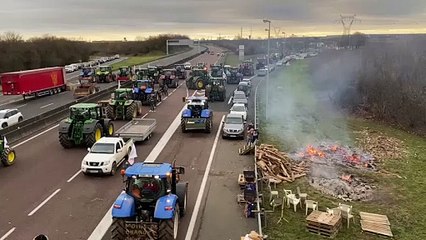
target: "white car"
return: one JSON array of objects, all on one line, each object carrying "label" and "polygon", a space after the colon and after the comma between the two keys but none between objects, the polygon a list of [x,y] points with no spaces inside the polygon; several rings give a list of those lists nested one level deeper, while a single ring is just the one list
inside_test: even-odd
[{"label": "white car", "polygon": [[243,91],[239,91],[237,90],[235,91],[234,91],[232,99],[233,104],[239,103],[243,104],[247,106],[248,102],[248,99]]},{"label": "white car", "polygon": [[187,70],[191,70],[191,63],[190,62],[186,62],[185,64],[184,62],[184,69]]},{"label": "white car", "polygon": [[243,116],[244,121],[248,120],[247,119],[247,108],[244,104],[238,103],[237,103],[233,105],[230,110],[230,114],[239,114]]},{"label": "white car", "polygon": [[72,73],[74,70],[74,68],[70,65],[66,65],[65,68],[66,73]]},{"label": "white car", "polygon": [[257,75],[260,76],[266,76],[267,74],[267,69],[265,68],[261,69],[259,69]]},{"label": "white car", "polygon": [[70,64],[71,68],[72,66],[73,71],[77,71],[79,68],[78,69],[78,64]]},{"label": "white car", "polygon": [[283,66],[283,61],[281,60],[277,62],[276,65],[277,66]]},{"label": "white car", "polygon": [[5,110],[0,110],[0,129],[3,129],[9,126],[16,124],[24,120],[22,113],[19,110],[15,109],[3,109]]},{"label": "white car", "polygon": [[99,174],[103,173],[106,174],[114,175],[121,164],[126,158],[130,154],[133,143],[131,139],[126,142],[120,137],[102,137],[90,148],[88,148],[88,153],[83,159],[81,165],[81,169],[84,174],[94,173],[94,174],[98,173]]}]

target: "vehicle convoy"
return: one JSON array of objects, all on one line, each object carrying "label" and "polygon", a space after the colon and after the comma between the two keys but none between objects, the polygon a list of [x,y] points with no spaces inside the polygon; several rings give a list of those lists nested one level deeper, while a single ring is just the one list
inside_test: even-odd
[{"label": "vehicle convoy", "polygon": [[2,89],[3,95],[23,95],[24,100],[26,96],[33,96],[37,97],[45,95],[52,95],[66,90],[66,84],[65,71],[63,67],[50,67],[52,68],[47,68],[30,70],[13,72],[3,73],[0,76],[0,80],[2,85]]},{"label": "vehicle convoy", "polygon": [[157,125],[156,121],[155,119],[141,118],[135,118],[123,125],[120,129],[116,130],[115,135],[122,138],[127,139],[131,138],[135,142],[144,141],[151,138],[152,134],[155,129]]},{"label": "vehicle convoy", "polygon": [[222,138],[232,137],[245,139],[244,138],[245,128],[245,122],[242,115],[241,114],[237,114],[229,113],[225,118],[222,129]]},{"label": "vehicle convoy", "polygon": [[96,142],[104,136],[112,136],[114,133],[114,126],[111,120],[103,117],[101,106],[95,103],[78,103],[70,107],[70,116],[66,119],[62,120],[59,125],[59,143],[65,148],[70,148],[79,145],[83,145],[90,147]]},{"label": "vehicle convoy", "polygon": [[225,101],[226,97],[226,88],[224,84],[224,79],[221,77],[212,77],[209,82],[205,89],[206,89],[205,94],[209,101],[221,101],[221,102]]},{"label": "vehicle convoy", "polygon": [[165,85],[169,88],[177,88],[179,79],[177,77],[177,70],[175,69],[164,69],[161,75],[160,74],[159,83],[162,84],[167,84]]},{"label": "vehicle convoy", "polygon": [[184,167],[176,167],[174,163],[148,163],[136,163],[121,172],[125,181],[125,186],[124,190],[118,197],[113,205],[112,214],[111,239],[114,240],[137,239],[156,240],[173,240],[177,239],[180,218],[184,216],[186,212],[187,202],[187,193],[188,183],[180,180],[180,175],[185,173]]},{"label": "vehicle convoy", "polygon": [[78,79],[79,83],[75,89],[72,95],[76,98],[84,97],[93,94],[100,91],[100,88],[96,86],[95,73],[95,69],[93,68],[85,67],[87,68],[83,68],[81,73]]},{"label": "vehicle convoy", "polygon": [[5,167],[10,166],[14,164],[16,159],[16,154],[14,149],[7,144],[7,141],[5,137],[4,136],[0,136],[0,159],[2,163]]},{"label": "vehicle convoy", "polygon": [[116,80],[116,78],[115,74],[114,74],[111,66],[100,66],[98,70],[96,72],[96,81],[99,83],[107,83],[112,82]]},{"label": "vehicle convoy", "polygon": [[245,61],[240,65],[241,71],[244,77],[245,76],[253,76],[254,74],[254,69],[253,62],[251,60],[247,60]]},{"label": "vehicle convoy", "polygon": [[186,84],[188,89],[197,89],[195,90],[205,89],[205,87],[208,83],[209,82],[209,78],[207,70],[203,68],[193,68],[190,74],[190,79],[189,77],[186,81]]},{"label": "vehicle convoy", "polygon": [[181,116],[181,129],[184,133],[190,130],[204,130],[206,133],[210,133],[213,126],[213,111],[208,108],[208,102],[206,97],[187,97],[182,99],[187,102],[187,109],[184,109]]},{"label": "vehicle convoy", "polygon": [[105,108],[106,116],[111,119],[115,120],[119,119],[124,120],[130,120],[136,117],[142,113],[142,105],[140,101],[133,99],[133,88],[117,88],[114,92],[109,100],[105,101],[99,101],[100,104]]},{"label": "vehicle convoy", "polygon": [[118,81],[127,81],[132,80],[133,75],[132,72],[131,68],[127,66],[123,66],[119,68],[119,72],[117,78]]},{"label": "vehicle convoy", "polygon": [[135,100],[140,101],[142,105],[154,106],[154,107],[159,103],[157,102],[161,102],[161,94],[156,90],[155,89],[153,80],[150,80],[147,79],[143,80],[136,80],[133,85],[133,90],[132,99]]},{"label": "vehicle convoy", "polygon": [[22,113],[17,109],[2,109],[4,110],[0,110],[0,129],[3,129],[16,124],[24,120]]},{"label": "vehicle convoy", "polygon": [[229,70],[230,74],[231,75],[227,76],[227,84],[237,84],[241,81],[243,80],[243,74],[239,72],[239,68],[235,67],[231,67]]},{"label": "vehicle convoy", "polygon": [[184,64],[175,64],[176,74],[176,75],[178,78],[179,79],[186,79],[187,75],[186,70],[184,69],[186,69]]}]

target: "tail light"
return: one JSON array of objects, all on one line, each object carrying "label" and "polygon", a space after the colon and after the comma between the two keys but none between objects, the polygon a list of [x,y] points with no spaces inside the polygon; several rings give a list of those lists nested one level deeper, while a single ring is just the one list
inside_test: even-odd
[{"label": "tail light", "polygon": [[171,206],[166,206],[164,209],[167,211],[172,211],[173,209],[173,207]]}]

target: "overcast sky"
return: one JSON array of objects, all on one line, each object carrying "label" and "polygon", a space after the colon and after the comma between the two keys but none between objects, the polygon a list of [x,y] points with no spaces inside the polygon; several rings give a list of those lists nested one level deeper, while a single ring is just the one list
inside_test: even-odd
[{"label": "overcast sky", "polygon": [[361,31],[367,33],[426,33],[426,0],[120,0],[1,0],[0,17],[0,32],[13,31],[22,34],[25,38],[47,34],[76,38],[81,37],[86,40],[119,40],[126,36],[130,41],[137,36],[147,36],[162,33],[177,33],[189,35],[194,38],[224,36],[233,37],[241,33],[239,28],[243,27],[243,34],[246,38],[251,32],[254,37],[266,36],[262,19],[267,18],[272,21],[272,34],[283,32],[299,35],[316,35],[339,34],[343,31],[337,20],[340,14],[356,14],[360,21],[354,24],[353,31]]}]

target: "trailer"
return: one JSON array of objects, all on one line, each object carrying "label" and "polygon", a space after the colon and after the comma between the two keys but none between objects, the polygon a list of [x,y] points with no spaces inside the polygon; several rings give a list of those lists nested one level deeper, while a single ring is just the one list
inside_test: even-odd
[{"label": "trailer", "polygon": [[156,119],[134,118],[134,119],[130,121],[115,132],[115,136],[121,137],[125,139],[129,138],[133,139],[134,142],[143,141],[147,140],[147,139],[151,138],[152,134],[156,127],[157,126]]},{"label": "trailer", "polygon": [[66,86],[65,69],[62,67],[51,67],[49,68],[37,69],[4,73],[0,75],[0,80],[2,85],[2,89],[3,95],[23,95],[24,100],[26,96],[33,96],[38,97],[46,95],[52,95],[66,90]]}]

